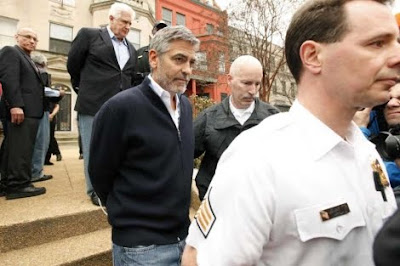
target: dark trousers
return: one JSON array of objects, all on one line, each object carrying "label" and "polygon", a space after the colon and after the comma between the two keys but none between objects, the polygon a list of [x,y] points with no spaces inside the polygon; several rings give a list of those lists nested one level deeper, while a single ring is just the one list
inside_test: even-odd
[{"label": "dark trousers", "polygon": [[49,162],[52,154],[55,155],[61,154],[60,153],[58,143],[55,137],[55,131],[56,123],[55,116],[51,122],[50,120],[50,138],[49,147],[47,152],[45,161],[48,162]]},{"label": "dark trousers", "polygon": [[24,122],[19,125],[12,124],[10,121],[7,121],[7,138],[6,136],[3,150],[2,167],[2,176],[4,176],[5,184],[7,188],[20,188],[25,187],[31,184],[31,178],[32,158],[34,146],[39,124],[39,119],[33,118],[26,118],[25,116]]}]

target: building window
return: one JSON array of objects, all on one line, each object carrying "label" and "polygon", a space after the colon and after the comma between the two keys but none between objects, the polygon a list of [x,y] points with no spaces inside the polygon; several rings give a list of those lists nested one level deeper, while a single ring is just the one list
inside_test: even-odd
[{"label": "building window", "polygon": [[162,8],[162,20],[164,20],[164,21],[168,26],[172,26],[172,10],[166,9],[167,8]]},{"label": "building window", "polygon": [[282,92],[285,93],[286,91],[286,81],[282,80],[281,79],[282,88]]},{"label": "building window", "polygon": [[176,13],[176,24],[179,25],[186,26],[186,20],[185,15],[178,13]]},{"label": "building window", "polygon": [[275,63],[275,58],[272,56],[269,57],[270,62],[269,67],[270,65],[270,69],[274,70],[276,66]]},{"label": "building window", "polygon": [[225,73],[225,57],[223,53],[220,53],[219,56],[219,60],[218,65],[219,73]]},{"label": "building window", "polygon": [[136,29],[130,29],[130,30],[127,36],[128,41],[132,43],[132,45],[136,48],[134,49],[139,49],[140,47],[140,31]]},{"label": "building window", "polygon": [[51,23],[50,24],[50,34],[49,51],[62,54],[68,54],[69,50],[71,46],[72,38],[72,27],[57,24]]},{"label": "building window", "polygon": [[4,46],[11,46],[15,44],[15,39],[14,37],[17,31],[17,25],[18,21],[16,20],[0,16],[0,49]]},{"label": "building window", "polygon": [[207,22],[206,26],[206,30],[208,34],[212,34],[214,31],[214,25],[212,24],[208,24]]},{"label": "building window", "polygon": [[210,99],[210,93],[198,93],[198,95],[197,93],[198,97],[206,98]]},{"label": "building window", "polygon": [[207,64],[207,56],[206,52],[197,52],[196,55],[196,69],[206,71],[208,69]]}]

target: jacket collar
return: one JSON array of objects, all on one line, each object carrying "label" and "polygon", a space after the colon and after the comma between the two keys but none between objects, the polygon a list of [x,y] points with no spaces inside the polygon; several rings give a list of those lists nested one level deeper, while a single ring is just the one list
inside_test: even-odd
[{"label": "jacket collar", "polygon": [[108,31],[106,27],[100,29],[100,35],[105,44],[106,44],[111,61],[112,59],[113,64],[116,68],[120,69],[118,62],[110,36]]},{"label": "jacket collar", "polygon": [[250,125],[255,125],[259,123],[262,119],[258,117],[257,111],[259,108],[259,100],[257,97],[255,100],[255,106],[254,110],[249,118],[244,124],[243,126],[238,122],[232,113],[229,106],[229,97],[226,97],[221,103],[221,108],[216,108],[216,117],[215,128],[218,129],[222,129],[230,127],[244,127]]},{"label": "jacket collar", "polygon": [[15,48],[23,55],[24,59],[28,61],[29,64],[32,68],[35,73],[39,79],[42,85],[44,86],[44,82],[40,74],[38,68],[33,64],[35,64],[29,55],[24,51],[17,45],[15,45]]}]

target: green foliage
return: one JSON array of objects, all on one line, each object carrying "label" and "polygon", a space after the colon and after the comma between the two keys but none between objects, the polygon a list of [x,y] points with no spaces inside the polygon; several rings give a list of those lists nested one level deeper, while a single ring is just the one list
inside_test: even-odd
[{"label": "green foliage", "polygon": [[189,97],[192,103],[193,109],[193,118],[197,117],[198,114],[207,108],[215,104],[215,102],[211,99],[207,97],[201,97],[197,95],[193,95]]},{"label": "green foliage", "polygon": [[[193,118],[194,118],[200,113],[207,108],[215,104],[215,102],[211,99],[207,97],[201,97],[197,95],[192,95],[190,98],[192,103],[193,109]],[[200,167],[201,161],[204,155],[204,154],[199,157],[195,159],[194,160],[194,167],[198,169]]]}]

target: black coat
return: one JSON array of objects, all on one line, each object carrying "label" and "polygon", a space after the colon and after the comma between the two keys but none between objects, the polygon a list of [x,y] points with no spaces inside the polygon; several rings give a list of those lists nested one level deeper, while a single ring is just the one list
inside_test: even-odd
[{"label": "black coat", "polygon": [[242,125],[236,120],[229,107],[229,97],[227,97],[219,104],[210,107],[203,111],[194,121],[195,147],[195,152],[194,157],[196,158],[205,152],[199,171],[196,177],[196,185],[199,191],[200,200],[202,200],[214,175],[217,164],[222,154],[228,147],[233,140],[242,132],[260,123],[265,118],[279,112],[279,110],[268,104],[257,99],[255,101],[255,108],[249,119]]},{"label": "black coat", "polygon": [[136,51],[132,44],[127,41],[130,57],[123,69],[121,70],[116,57],[112,41],[106,28],[99,29],[89,28],[82,28],[78,33],[71,46],[68,56],[67,68],[71,78],[71,82],[74,89],[78,94],[75,110],[82,114],[90,115],[94,116],[103,104],[106,101],[122,90],[132,87],[136,73],[135,69],[137,60]]},{"label": "black coat", "polygon": [[151,71],[151,70],[149,62],[149,46],[145,46],[138,49],[137,54],[137,74],[135,84],[137,85],[141,84],[145,77],[149,75]]},{"label": "black coat", "polygon": [[5,104],[7,117],[10,117],[9,108],[19,107],[23,109],[25,117],[34,118],[41,118],[43,114],[44,85],[40,75],[29,55],[24,52],[20,47],[16,46],[12,47],[6,46],[0,50],[0,81],[3,87],[3,95],[2,100]]},{"label": "black coat", "polygon": [[375,240],[373,248],[374,254],[374,259],[376,266],[389,266],[400,265],[400,210],[396,210],[398,211],[385,223],[383,227],[378,234]]}]

